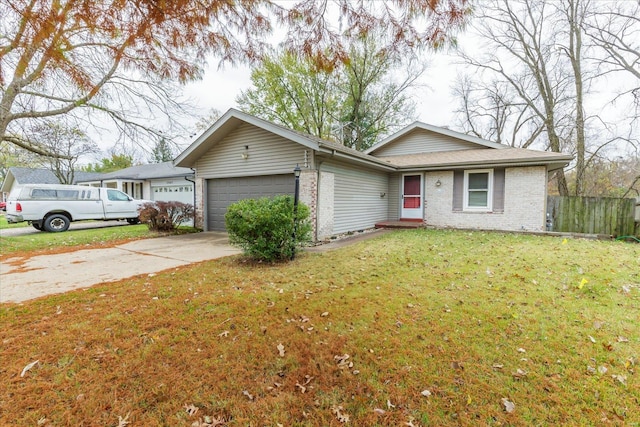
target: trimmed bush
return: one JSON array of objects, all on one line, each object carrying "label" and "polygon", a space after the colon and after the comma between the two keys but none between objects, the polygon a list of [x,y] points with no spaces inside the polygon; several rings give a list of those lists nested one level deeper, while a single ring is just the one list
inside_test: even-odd
[{"label": "trimmed bush", "polygon": [[149,230],[156,231],[173,231],[183,222],[193,219],[194,215],[194,209],[193,205],[175,201],[168,202],[164,201],[152,202],[145,203],[138,209],[140,221],[148,225]]},{"label": "trimmed bush", "polygon": [[257,260],[272,262],[292,259],[301,245],[311,240],[311,225],[308,220],[309,216],[309,208],[301,202],[298,206],[297,215],[298,223],[294,238],[294,223],[293,200],[291,196],[282,195],[270,198],[250,199],[241,200],[229,206],[225,218],[230,243],[240,247],[247,256]]}]

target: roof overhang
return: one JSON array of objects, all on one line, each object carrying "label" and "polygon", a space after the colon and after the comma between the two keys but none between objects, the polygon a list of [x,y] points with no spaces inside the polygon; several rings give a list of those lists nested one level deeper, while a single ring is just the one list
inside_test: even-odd
[{"label": "roof overhang", "polygon": [[318,149],[316,155],[321,158],[333,158],[339,160],[343,160],[352,163],[356,163],[377,169],[391,172],[398,170],[397,166],[385,161],[372,156],[361,153],[346,152],[336,147],[336,144],[326,143],[328,144],[319,143]]}]

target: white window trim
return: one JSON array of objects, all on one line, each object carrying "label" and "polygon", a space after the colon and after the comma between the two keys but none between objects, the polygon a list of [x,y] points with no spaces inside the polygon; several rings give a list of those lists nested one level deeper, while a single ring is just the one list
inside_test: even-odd
[{"label": "white window trim", "polygon": [[[493,169],[478,169],[474,170],[464,170],[464,182],[463,205],[463,211],[484,212],[492,212],[493,194]],[[469,174],[475,174],[478,173],[488,173],[487,206],[477,207],[479,206],[469,206],[469,190],[468,186],[469,182]]]}]

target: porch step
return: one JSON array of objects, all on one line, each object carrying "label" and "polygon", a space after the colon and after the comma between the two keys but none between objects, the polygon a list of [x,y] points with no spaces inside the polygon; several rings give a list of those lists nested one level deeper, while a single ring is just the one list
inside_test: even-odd
[{"label": "porch step", "polygon": [[382,221],[375,224],[375,228],[401,229],[412,229],[421,228],[425,227],[424,221],[420,219],[414,220],[416,219],[402,219],[404,220],[388,221]]}]

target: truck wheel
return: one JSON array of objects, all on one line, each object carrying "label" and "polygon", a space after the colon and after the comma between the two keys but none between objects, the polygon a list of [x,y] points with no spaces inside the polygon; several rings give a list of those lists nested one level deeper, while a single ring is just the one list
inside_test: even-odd
[{"label": "truck wheel", "polygon": [[138,224],[140,222],[139,219],[140,218],[127,218],[127,222],[132,225]]},{"label": "truck wheel", "polygon": [[67,230],[70,225],[70,221],[68,217],[62,214],[53,214],[45,218],[43,225],[45,230],[49,232],[62,232]]}]

